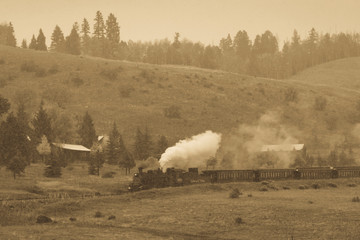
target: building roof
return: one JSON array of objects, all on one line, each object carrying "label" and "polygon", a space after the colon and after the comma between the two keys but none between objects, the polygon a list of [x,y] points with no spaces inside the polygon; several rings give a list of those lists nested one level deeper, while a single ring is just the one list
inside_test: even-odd
[{"label": "building roof", "polygon": [[90,152],[91,150],[81,145],[69,144],[57,143],[53,143],[53,145],[63,149],[77,151]]},{"label": "building roof", "polygon": [[283,144],[281,145],[264,145],[261,147],[261,151],[263,152],[270,151],[282,152],[297,151],[303,150],[304,146],[304,144]]}]

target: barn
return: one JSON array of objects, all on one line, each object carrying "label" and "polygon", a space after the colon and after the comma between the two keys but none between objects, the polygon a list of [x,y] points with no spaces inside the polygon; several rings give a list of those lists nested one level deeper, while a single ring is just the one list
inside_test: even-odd
[{"label": "barn", "polygon": [[52,148],[55,149],[61,149],[62,153],[63,153],[66,160],[69,161],[85,161],[88,159],[91,150],[81,145],[71,144],[56,143],[52,143]]}]

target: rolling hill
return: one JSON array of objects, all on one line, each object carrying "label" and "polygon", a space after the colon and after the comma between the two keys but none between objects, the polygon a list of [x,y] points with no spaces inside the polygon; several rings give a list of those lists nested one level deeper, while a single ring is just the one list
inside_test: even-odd
[{"label": "rolling hill", "polygon": [[[0,94],[10,100],[14,110],[17,103],[22,101],[26,103],[27,111],[31,113],[36,111],[41,100],[44,100],[46,109],[57,119],[67,116],[65,124],[70,130],[75,131],[77,118],[88,110],[94,120],[98,135],[109,133],[114,120],[128,145],[132,144],[137,127],[143,129],[147,127],[155,141],[159,135],[165,135],[171,144],[181,139],[210,129],[228,136],[237,131],[240,127],[257,125],[261,116],[270,111],[276,111],[278,124],[292,130],[292,134],[297,141],[307,143],[310,149],[322,148],[327,149],[333,144],[344,142],[345,136],[347,140],[357,144],[357,139],[352,135],[356,123],[360,121],[360,110],[357,110],[357,102],[360,98],[358,90],[360,85],[360,58],[349,58],[320,65],[300,73],[290,79],[282,80],[260,78],[230,73],[183,66],[155,65],[103,59],[85,56],[76,56],[0,46]],[[176,109],[180,114],[179,118],[166,117],[164,113],[164,109]],[[317,110],[314,103],[318,97],[325,98],[325,107]]]}]

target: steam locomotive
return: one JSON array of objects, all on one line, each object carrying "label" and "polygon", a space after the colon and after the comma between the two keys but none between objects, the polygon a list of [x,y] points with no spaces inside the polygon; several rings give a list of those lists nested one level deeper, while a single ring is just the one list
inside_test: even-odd
[{"label": "steam locomotive", "polygon": [[144,173],[142,168],[139,168],[139,172],[135,174],[133,180],[127,189],[130,191],[136,191],[153,188],[170,187],[181,186],[195,183],[204,182],[219,183],[226,182],[249,181],[277,180],[292,179],[324,179],[345,178],[360,177],[360,166],[354,166],[350,167],[315,167],[307,168],[285,169],[266,169],[244,170],[206,170],[199,173],[198,168],[191,168],[187,171],[180,169],[168,168],[165,173],[160,170],[150,170]]}]

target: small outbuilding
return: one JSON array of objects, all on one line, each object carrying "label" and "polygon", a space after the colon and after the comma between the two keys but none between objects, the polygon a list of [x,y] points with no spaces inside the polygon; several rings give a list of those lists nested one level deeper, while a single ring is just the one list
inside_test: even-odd
[{"label": "small outbuilding", "polygon": [[72,144],[56,143],[52,143],[52,147],[55,148],[61,149],[63,154],[64,154],[65,159],[71,161],[84,161],[88,159],[89,155],[91,150],[81,145]]}]

